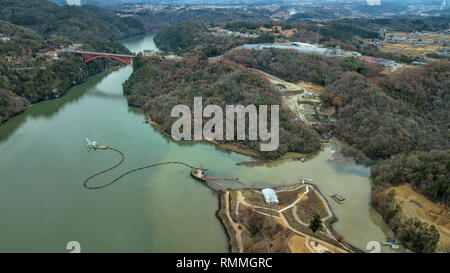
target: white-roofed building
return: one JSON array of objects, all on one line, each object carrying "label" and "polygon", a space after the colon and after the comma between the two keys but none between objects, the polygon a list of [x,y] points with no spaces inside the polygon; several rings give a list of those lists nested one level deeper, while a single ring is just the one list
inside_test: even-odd
[{"label": "white-roofed building", "polygon": [[270,188],[265,188],[267,189],[263,189],[262,192],[264,196],[265,200],[267,204],[278,204],[279,202],[278,198],[275,191],[274,190]]},{"label": "white-roofed building", "polygon": [[66,1],[68,5],[73,5],[80,6],[81,4],[81,0],[68,0]]}]

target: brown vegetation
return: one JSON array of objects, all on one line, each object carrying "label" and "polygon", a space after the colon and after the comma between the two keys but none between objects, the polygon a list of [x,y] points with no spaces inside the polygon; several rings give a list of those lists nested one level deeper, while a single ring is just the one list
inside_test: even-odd
[{"label": "brown vegetation", "polygon": [[[443,146],[450,147],[446,129],[449,122],[446,109],[450,108],[448,97],[449,93],[448,83],[450,62],[433,63],[423,68],[410,69],[387,75],[380,74],[380,66],[370,65],[351,58],[342,59],[302,54],[292,51],[271,49],[269,50],[237,50],[226,55],[229,59],[247,66],[259,69],[291,82],[306,81],[325,86],[321,94],[325,107],[335,107],[337,122],[322,124],[316,128],[321,134],[332,130],[342,140],[364,153],[360,158],[367,157],[371,159],[386,158],[398,153],[426,149],[439,149]],[[357,155],[356,151],[347,148],[347,152]]]},{"label": "brown vegetation", "polygon": [[306,154],[313,154],[321,149],[320,137],[312,130],[306,127],[304,123],[295,119],[295,114],[281,105],[281,95],[259,74],[227,60],[213,63],[193,57],[183,59],[178,61],[162,60],[155,58],[143,59],[139,55],[135,61],[135,71],[123,86],[130,104],[141,105],[147,115],[155,122],[161,126],[165,132],[170,133],[172,124],[175,120],[170,114],[173,107],[179,104],[191,106],[193,112],[193,103],[194,97],[203,97],[203,105],[215,104],[221,106],[223,110],[226,105],[270,105],[280,105],[280,146],[278,150],[273,152],[259,152],[259,141],[216,141],[220,144],[227,144],[240,145],[257,152],[262,157],[269,159],[275,159],[288,152],[296,152]]},{"label": "brown vegetation", "polygon": [[240,220],[249,232],[245,247],[245,252],[256,253],[284,253],[288,252],[288,239],[292,236],[292,232],[286,229],[272,218],[258,213],[249,208],[245,208],[240,214]]},{"label": "brown vegetation", "polygon": [[323,218],[327,216],[328,216],[328,211],[323,206],[323,202],[319,197],[316,192],[312,191],[314,192],[309,193],[307,197],[309,198],[302,198],[302,200],[296,205],[297,207],[296,211],[299,218],[301,220],[305,223],[309,223],[314,214],[318,213],[322,219]]}]

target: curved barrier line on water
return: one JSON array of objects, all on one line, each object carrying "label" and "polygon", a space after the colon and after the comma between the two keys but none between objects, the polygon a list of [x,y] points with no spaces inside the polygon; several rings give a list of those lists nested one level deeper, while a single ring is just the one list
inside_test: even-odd
[{"label": "curved barrier line on water", "polygon": [[95,174],[85,180],[83,184],[85,188],[92,190],[102,189],[107,187],[118,181],[127,175],[141,170],[158,166],[163,165],[176,164],[183,165],[189,168],[194,169],[196,168],[184,162],[179,162],[175,161],[171,162],[162,162],[154,164],[149,165],[128,171],[128,172],[124,173],[112,181],[106,184],[99,186],[89,186],[88,183],[90,180],[94,178],[112,170],[118,167],[124,162],[125,158],[124,154],[119,150],[111,147],[108,147],[108,148],[104,150],[110,150],[114,151],[119,154],[121,157],[121,161],[112,167]]}]

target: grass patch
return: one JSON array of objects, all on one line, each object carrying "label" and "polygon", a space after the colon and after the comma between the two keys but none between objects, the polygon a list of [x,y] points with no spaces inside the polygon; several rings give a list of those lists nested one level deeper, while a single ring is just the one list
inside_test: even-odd
[{"label": "grass patch", "polygon": [[283,214],[286,219],[291,227],[301,232],[312,236],[326,242],[339,247],[339,243],[325,235],[323,232],[318,231],[314,233],[307,227],[301,224],[296,221],[293,215],[292,208],[289,209],[283,212]]},{"label": "grass patch", "polygon": [[307,194],[307,198],[303,199],[296,205],[297,207],[297,215],[299,219],[306,223],[310,223],[309,222],[315,213],[318,213],[321,217],[322,218],[329,216],[329,215],[324,203],[317,194],[317,193],[313,191]]}]

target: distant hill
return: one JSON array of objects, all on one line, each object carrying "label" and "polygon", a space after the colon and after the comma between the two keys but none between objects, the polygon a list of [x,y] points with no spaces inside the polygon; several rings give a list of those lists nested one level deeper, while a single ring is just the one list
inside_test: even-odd
[{"label": "distant hill", "polygon": [[361,12],[373,15],[380,15],[384,13],[396,13],[409,10],[408,9],[408,5],[403,2],[385,1],[381,1],[383,2],[379,5],[369,5],[366,3],[361,4],[357,5],[354,6],[354,9],[360,12]]},{"label": "distant hill", "polygon": [[79,1],[72,0],[49,0],[49,1],[59,5],[65,5],[80,1],[81,6],[82,5],[94,5],[98,6],[103,7],[113,6],[117,4],[122,1],[114,0],[77,0]]},{"label": "distant hill", "polygon": [[47,37],[27,28],[17,26],[5,21],[0,21],[0,33],[10,39],[5,42],[0,42],[0,124],[13,116],[18,114],[24,111],[30,103],[34,103],[42,100],[54,98],[61,96],[73,85],[85,81],[90,75],[95,74],[103,70],[111,61],[106,59],[93,61],[87,65],[83,63],[79,57],[69,54],[56,60],[41,56],[37,53],[45,51],[54,44],[62,44],[66,45],[70,42],[64,39]]},{"label": "distant hill", "polygon": [[25,1],[17,0],[4,0],[0,8],[0,19],[10,22],[14,24],[32,29],[41,34],[52,37],[62,37],[78,43],[83,43],[90,44],[96,48],[105,50],[115,48],[122,52],[128,52],[125,48],[116,42],[116,38],[112,32],[103,24],[99,23],[95,17],[87,15],[81,8],[73,6],[60,6],[44,0],[29,0]]},{"label": "distant hill", "polygon": [[115,40],[127,37],[148,32],[155,28],[159,28],[165,25],[156,16],[147,13],[140,15],[124,17],[119,16],[110,10],[91,5],[78,6],[60,5],[44,0],[2,0],[2,5],[0,5],[0,20],[8,21],[14,24],[32,29],[41,34],[52,37],[63,37],[78,43],[90,44],[95,48],[100,48],[104,50],[111,50],[115,48],[124,53],[129,52]]},{"label": "distant hill", "polygon": [[112,10],[102,8],[92,5],[84,5],[80,7],[80,8],[91,16],[96,19],[98,23],[102,25],[106,28],[118,39],[149,32],[162,28],[169,25],[153,13],[143,12],[131,15],[121,17],[116,15]]},{"label": "distant hill", "polygon": [[67,4],[67,0],[49,0],[49,1],[59,5],[65,5]]},{"label": "distant hill", "polygon": [[155,37],[155,43],[160,49],[178,54],[194,54],[198,56],[208,57],[212,57],[220,55],[229,50],[243,44],[254,43],[268,43],[274,41],[274,36],[268,33],[259,35],[258,37],[238,37],[228,38],[224,36],[216,35],[212,35],[208,33],[208,21],[193,19],[173,25],[158,32]]},{"label": "distant hill", "polygon": [[[49,51],[54,46],[67,46],[73,43],[82,43],[85,50],[118,53],[130,53],[128,49],[118,42],[117,38],[143,33],[146,29],[142,23],[134,18],[122,18],[107,10],[92,6],[63,6],[43,0],[2,0],[0,7],[0,34],[5,36],[9,39],[0,43],[0,124],[25,110],[30,103],[62,96],[71,86],[83,82],[91,75],[98,73],[111,66],[117,65],[117,61],[103,58],[84,64],[80,57],[68,54],[56,59],[45,57],[38,53]],[[151,16],[147,19],[151,22]]]},{"label": "distant hill", "polygon": [[164,11],[155,13],[160,19],[170,24],[176,24],[190,20],[197,19],[206,21],[219,23],[220,22],[245,21],[266,21],[268,18],[261,14],[260,11],[255,11],[235,9],[229,8],[219,9],[215,9],[201,8],[203,9],[187,10],[183,10],[175,12],[168,12]]}]

